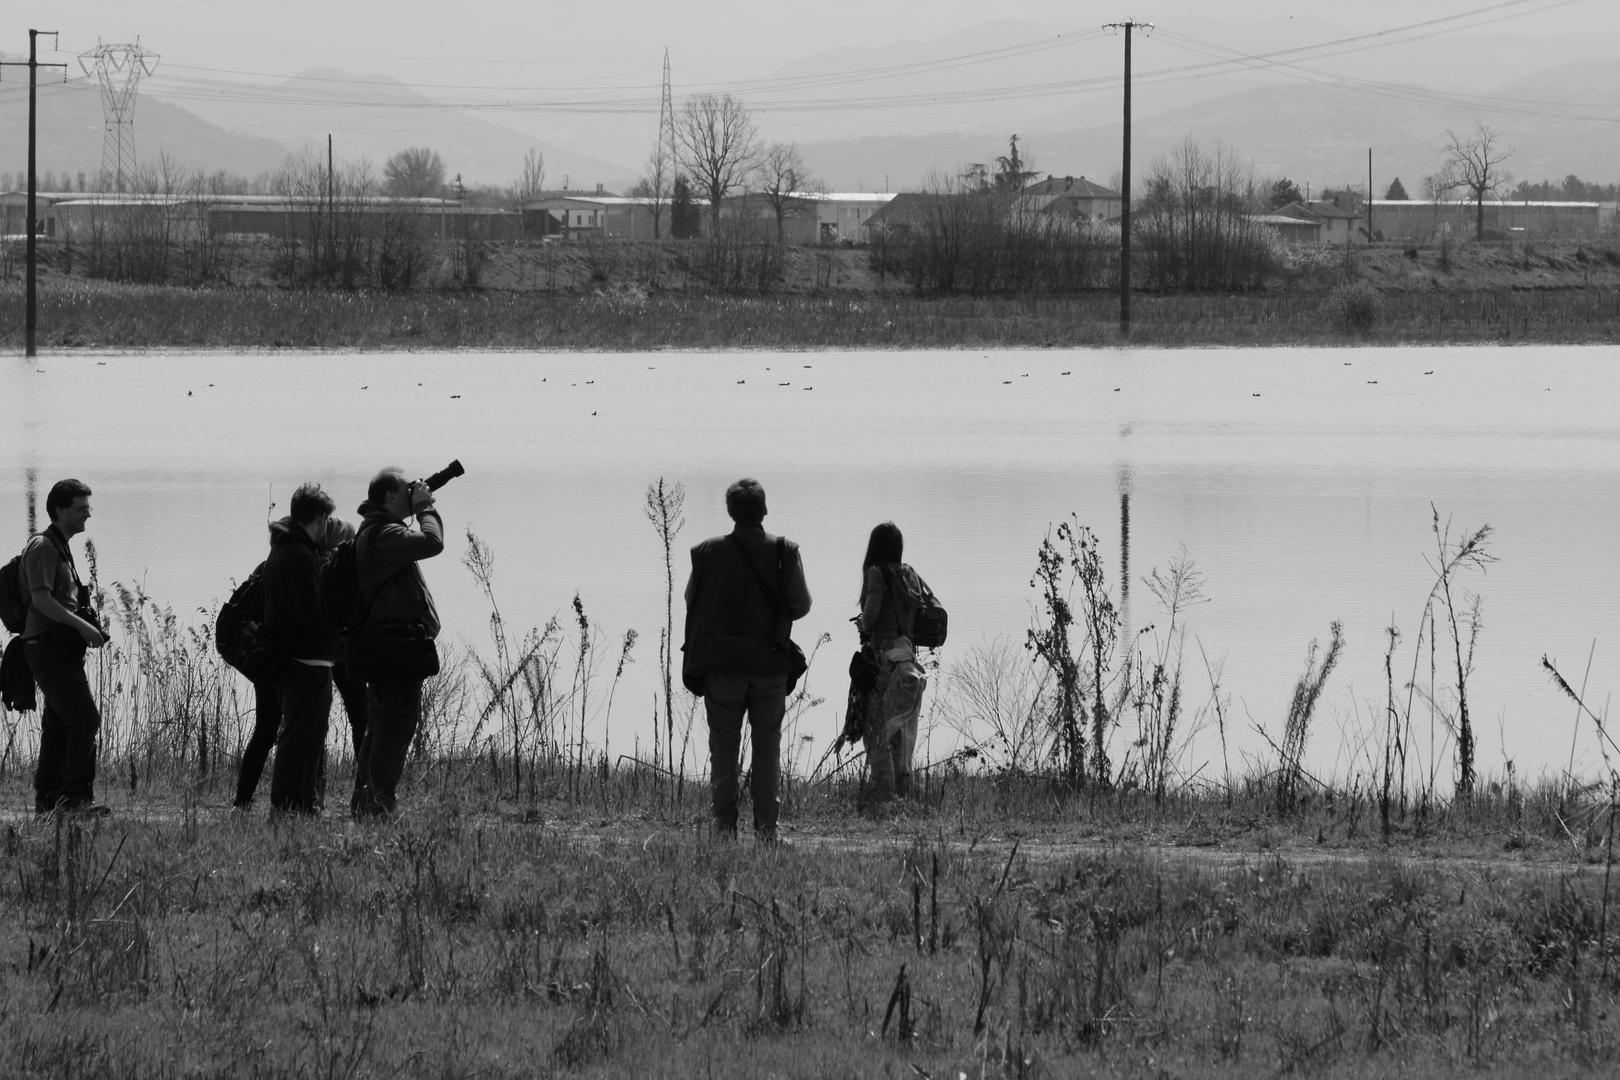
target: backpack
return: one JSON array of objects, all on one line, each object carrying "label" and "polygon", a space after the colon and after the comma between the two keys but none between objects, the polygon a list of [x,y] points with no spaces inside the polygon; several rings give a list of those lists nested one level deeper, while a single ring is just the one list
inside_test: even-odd
[{"label": "backpack", "polygon": [[262,577],[265,565],[262,561],[244,581],[235,588],[217,615],[215,627],[215,646],[220,656],[231,666],[251,678],[253,674],[249,669],[248,658],[263,647],[262,626],[265,615],[265,604]]},{"label": "backpack", "polygon": [[938,648],[944,644],[948,633],[948,614],[926,582],[913,570],[910,575],[920,589],[920,594],[910,588],[906,575],[891,574],[885,569],[885,575],[896,592],[903,593],[917,607],[913,616],[911,640],[913,646],[920,648]]},{"label": "backpack", "polygon": [[361,529],[352,537],[338,544],[323,560],[318,577],[319,612],[324,621],[339,628],[341,632],[348,633],[356,629],[361,598],[356,545],[368,526],[362,524]]},{"label": "backpack", "polygon": [[[24,630],[31,599],[23,592],[21,576],[21,560],[28,547],[32,545],[35,537],[43,537],[55,548],[56,546],[47,533],[38,533],[31,537],[23,552],[14,556],[0,567],[0,624],[11,634],[21,634]],[[71,557],[57,548],[58,552],[71,562]]]},{"label": "backpack", "polygon": [[11,634],[21,634],[24,630],[29,603],[22,590],[20,568],[21,554],[17,554],[0,567],[0,624]]}]

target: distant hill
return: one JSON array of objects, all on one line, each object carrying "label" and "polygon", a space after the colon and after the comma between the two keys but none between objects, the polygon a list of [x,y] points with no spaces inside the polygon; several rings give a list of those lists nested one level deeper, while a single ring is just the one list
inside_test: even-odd
[{"label": "distant hill", "polygon": [[[563,147],[484,118],[484,114],[440,105],[391,77],[319,68],[306,70],[267,89],[253,101],[230,98],[196,102],[195,107],[216,122],[250,130],[291,147],[312,144],[324,148],[328,133],[332,135],[336,156],[348,162],[368,157],[378,170],[390,155],[409,146],[426,146],[438,151],[451,176],[460,173],[467,184],[503,184],[517,178],[526,151],[534,146],[544,153],[548,185],[560,187],[566,175],[572,187],[591,187],[600,182],[613,188],[632,180],[637,171],[629,165],[594,156],[588,147]],[[152,79],[152,95],[163,93],[161,78]]]},{"label": "distant hill", "polygon": [[[1297,83],[1244,90],[1153,114],[1138,114],[1133,125],[1133,166],[1136,176],[1189,137],[1209,151],[1219,142],[1260,177],[1289,176],[1303,185],[1365,183],[1368,148],[1373,150],[1374,184],[1381,188],[1398,175],[1414,198],[1420,195],[1422,179],[1440,169],[1447,129],[1467,134],[1477,120],[1485,120],[1517,151],[1506,167],[1517,178],[1536,180],[1576,174],[1587,180],[1613,181],[1619,168],[1614,151],[1620,125],[1594,119],[1490,114],[1460,105],[1434,105],[1400,96],[1363,93],[1336,85]],[[858,175],[880,184],[887,172],[891,190],[915,189],[934,167],[954,172],[965,162],[989,160],[1006,152],[1005,135],[1018,132],[1022,150],[1040,172],[1082,175],[1104,182],[1120,168],[1121,120],[1112,115],[1091,125],[1048,131],[1009,117],[1008,132],[973,136],[880,137],[808,143],[801,148],[807,161],[835,187]],[[1563,82],[1554,80],[1562,71],[1540,73],[1490,93],[1498,97],[1563,102],[1620,100],[1620,61],[1575,65]],[[1549,111],[1570,112],[1569,107],[1548,105]]]},{"label": "distant hill", "polygon": [[[250,177],[279,168],[287,153],[286,146],[270,138],[227,130],[209,123],[185,109],[141,93],[133,114],[138,158],[144,162],[164,151],[180,164],[213,172],[219,170]],[[37,166],[40,172],[95,177],[101,166],[104,124],[99,88],[83,78],[65,83],[42,82],[37,89]],[[0,86],[0,172],[25,179],[27,154],[27,86],[9,80]]]}]

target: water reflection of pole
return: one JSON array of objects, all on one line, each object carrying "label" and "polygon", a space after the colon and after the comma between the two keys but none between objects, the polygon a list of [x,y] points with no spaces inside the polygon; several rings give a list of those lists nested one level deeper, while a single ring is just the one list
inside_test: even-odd
[{"label": "water reflection of pole", "polygon": [[[1130,610],[1130,502],[1131,470],[1127,463],[1121,462],[1118,468],[1118,484],[1120,495],[1120,609],[1121,641],[1125,644],[1128,656],[1132,626]],[[1122,433],[1128,434],[1128,427]]]},{"label": "water reflection of pole", "polygon": [[37,516],[36,504],[37,500],[37,469],[31,466],[25,470],[25,488],[27,531],[27,538],[31,539],[36,532]]}]

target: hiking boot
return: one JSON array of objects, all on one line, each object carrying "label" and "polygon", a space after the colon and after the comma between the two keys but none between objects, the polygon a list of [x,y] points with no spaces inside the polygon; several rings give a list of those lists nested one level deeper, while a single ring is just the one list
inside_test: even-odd
[{"label": "hiking boot", "polygon": [[106,818],[112,816],[113,812],[111,808],[104,805],[95,803],[91,800],[60,804],[59,808],[62,813],[87,818]]}]

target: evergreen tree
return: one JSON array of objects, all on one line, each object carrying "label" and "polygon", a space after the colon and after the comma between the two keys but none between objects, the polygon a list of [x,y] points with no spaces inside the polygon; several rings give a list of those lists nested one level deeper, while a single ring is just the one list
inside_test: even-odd
[{"label": "evergreen tree", "polygon": [[1385,197],[1386,200],[1409,201],[1409,196],[1400,180],[1397,176],[1390,185]]},{"label": "evergreen tree", "polygon": [[685,176],[677,176],[674,183],[670,206],[670,235],[676,239],[687,239],[701,236],[701,211],[694,201],[691,185]]},{"label": "evergreen tree", "polygon": [[1296,184],[1291,180],[1285,177],[1275,182],[1271,190],[1269,202],[1270,208],[1274,210],[1291,203],[1304,201],[1304,197]]}]

